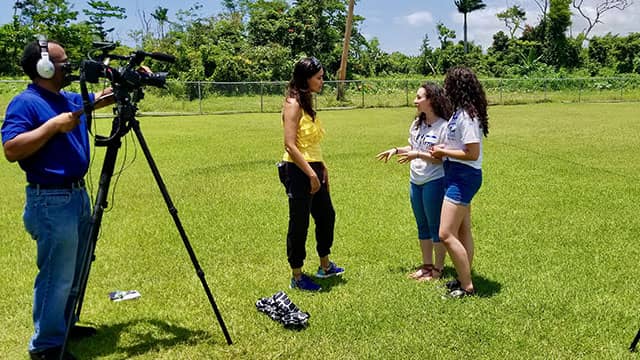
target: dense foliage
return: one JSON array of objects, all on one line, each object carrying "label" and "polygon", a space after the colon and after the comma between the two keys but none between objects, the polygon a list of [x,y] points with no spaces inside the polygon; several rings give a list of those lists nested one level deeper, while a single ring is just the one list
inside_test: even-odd
[{"label": "dense foliage", "polygon": [[[159,7],[151,14],[138,12],[143,27],[128,34],[138,48],[175,54],[178,62],[171,66],[173,77],[185,81],[204,80],[225,82],[244,81],[274,81],[287,80],[293,61],[304,55],[315,55],[325,64],[328,79],[335,78],[339,65],[347,12],[347,0],[225,0],[223,12],[207,17],[201,16],[202,5],[197,4],[188,9],[176,11],[175,18],[169,18],[167,8]],[[351,38],[347,78],[352,79],[397,75],[442,75],[451,65],[466,64],[485,77],[555,77],[574,74],[581,76],[607,76],[640,72],[640,32],[624,36],[612,34],[587,38],[583,32],[573,37],[567,36],[572,17],[571,0],[547,0],[540,14],[527,14],[517,5],[497,15],[505,25],[505,30],[494,33],[492,46],[485,50],[473,42],[457,41],[456,33],[443,23],[437,23],[438,43],[433,45],[426,34],[418,55],[410,56],[397,52],[387,53],[381,49],[377,38],[367,40],[359,30],[364,18],[355,14]],[[88,19],[80,20],[68,0],[16,0],[12,8],[14,14],[11,22],[0,26],[0,58],[18,59],[23,47],[36,34],[43,34],[64,44],[71,58],[79,60],[90,50],[92,41],[108,40],[112,30],[104,27],[107,18],[120,19],[127,17],[126,9],[101,1],[88,0],[84,14]],[[450,5],[469,17],[475,16],[473,9],[483,8],[482,1],[465,2],[455,1]],[[16,61],[5,61],[0,64],[0,76],[21,76],[21,71]],[[162,71],[165,64],[151,64],[154,70]],[[119,51],[125,52],[132,49],[122,46]],[[533,18],[536,23],[525,23]]]}]

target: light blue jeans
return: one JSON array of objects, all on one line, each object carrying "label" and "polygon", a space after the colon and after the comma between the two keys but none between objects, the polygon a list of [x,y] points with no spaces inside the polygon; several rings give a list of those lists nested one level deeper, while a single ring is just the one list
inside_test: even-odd
[{"label": "light blue jeans", "polygon": [[73,310],[69,299],[74,280],[81,269],[83,255],[86,250],[91,223],[91,204],[85,188],[61,189],[40,189],[27,185],[25,207],[23,217],[25,228],[37,243],[37,264],[39,271],[35,279],[33,303],[33,317],[35,332],[29,344],[29,351],[39,351],[62,345],[68,317]]},{"label": "light blue jeans", "polygon": [[430,240],[435,243],[439,242],[439,233],[440,217],[444,194],[444,178],[439,178],[420,185],[410,183],[410,199],[416,222],[418,233],[418,238],[422,240],[432,239]]}]

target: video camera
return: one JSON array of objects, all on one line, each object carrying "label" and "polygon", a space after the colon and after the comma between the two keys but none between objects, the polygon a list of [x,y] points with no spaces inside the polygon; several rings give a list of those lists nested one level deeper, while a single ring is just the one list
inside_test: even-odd
[{"label": "video camera", "polygon": [[[167,72],[152,73],[140,70],[140,66],[143,60],[148,57],[158,61],[175,63],[175,57],[168,54],[138,50],[129,55],[124,56],[109,53],[116,48],[116,44],[107,42],[93,42],[94,50],[101,51],[101,55],[81,61],[79,79],[84,105],[85,114],[89,115],[94,108],[89,98],[86,83],[98,83],[101,77],[111,82],[114,94],[118,103],[125,101],[136,103],[144,97],[141,87],[148,85],[163,88],[166,82]],[[125,61],[126,65],[116,68],[110,66],[110,60]]]}]

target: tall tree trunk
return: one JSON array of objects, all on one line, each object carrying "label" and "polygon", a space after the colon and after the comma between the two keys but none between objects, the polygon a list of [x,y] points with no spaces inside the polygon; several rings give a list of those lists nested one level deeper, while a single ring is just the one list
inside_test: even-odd
[{"label": "tall tree trunk", "polygon": [[347,64],[350,39],[352,28],[353,16],[353,12],[355,0],[350,0],[349,2],[348,11],[345,29],[344,41],[342,54],[338,77],[339,82],[337,89],[337,100],[339,101],[344,100],[344,83],[343,83],[346,78],[346,70]]},{"label": "tall tree trunk", "polygon": [[467,32],[467,14],[465,11],[464,16],[464,26],[463,24],[464,30],[464,53],[467,54],[468,52]]}]

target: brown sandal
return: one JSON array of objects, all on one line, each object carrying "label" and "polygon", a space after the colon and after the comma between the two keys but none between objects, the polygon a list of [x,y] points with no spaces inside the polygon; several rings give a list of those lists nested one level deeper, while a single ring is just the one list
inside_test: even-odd
[{"label": "brown sandal", "polygon": [[439,269],[435,267],[433,267],[431,276],[432,278],[432,280],[438,280],[441,278],[444,269],[442,268]]},{"label": "brown sandal", "polygon": [[414,272],[410,274],[409,273],[409,278],[416,280],[420,280],[423,281],[423,279],[428,278],[430,279],[432,277],[433,265],[431,264],[423,264]]}]

